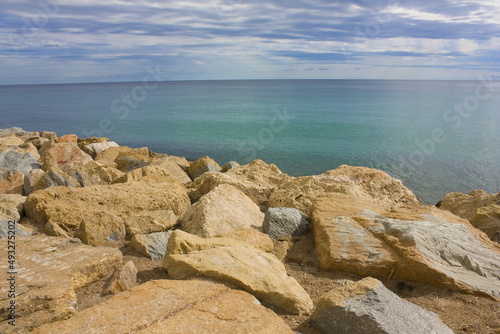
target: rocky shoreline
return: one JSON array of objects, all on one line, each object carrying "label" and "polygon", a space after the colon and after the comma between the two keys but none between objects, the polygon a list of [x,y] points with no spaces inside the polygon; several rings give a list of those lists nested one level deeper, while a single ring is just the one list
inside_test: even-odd
[{"label": "rocky shoreline", "polygon": [[31,132],[12,128],[0,130],[0,245],[5,251],[0,264],[0,332],[5,333],[295,333],[500,333],[500,194],[487,194],[479,189],[468,194],[450,193],[436,206],[426,206],[400,181],[379,170],[344,165],[319,175],[292,177],[281,172],[277,166],[256,160],[244,166],[232,161],[222,167],[208,156],[192,162],[184,158],[121,146],[107,138],[82,138],[45,131]]}]

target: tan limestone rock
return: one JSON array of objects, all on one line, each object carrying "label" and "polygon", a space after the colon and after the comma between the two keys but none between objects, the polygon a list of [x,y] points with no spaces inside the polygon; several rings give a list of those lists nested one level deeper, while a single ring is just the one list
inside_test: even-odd
[{"label": "tan limestone rock", "polygon": [[271,252],[274,248],[274,244],[271,238],[266,234],[261,232],[254,228],[244,228],[236,230],[232,230],[216,236],[216,237],[227,238],[232,239],[245,244],[249,245],[266,252]]},{"label": "tan limestone rock", "polygon": [[[45,323],[65,319],[76,314],[77,300],[75,292],[84,287],[102,279],[109,277],[113,271],[121,266],[122,255],[119,250],[112,248],[96,248],[84,245],[77,239],[64,239],[39,235],[16,239],[16,312],[18,316],[15,328],[7,324],[6,313],[2,313],[0,321],[0,333],[10,333],[31,332],[32,329]],[[9,302],[6,295],[9,289],[8,274],[8,261],[0,261],[0,268],[0,309],[7,309]],[[7,249],[7,239],[1,239],[0,244],[0,249]]]},{"label": "tan limestone rock", "polygon": [[0,147],[18,146],[24,144],[25,142],[25,141],[13,135],[8,135],[10,136],[0,137]]},{"label": "tan limestone rock", "polygon": [[124,240],[126,235],[125,224],[122,218],[116,216],[105,211],[97,211],[83,218],[79,226],[79,228],[74,235],[79,238],[86,244],[97,246],[112,246]]},{"label": "tan limestone rock", "polygon": [[129,217],[125,221],[126,230],[128,235],[145,234],[156,232],[161,232],[166,231],[173,228],[178,222],[178,218],[172,210],[158,210],[156,211],[146,211],[140,212]]},{"label": "tan limestone rock", "polygon": [[77,144],[78,136],[73,134],[66,134],[68,135],[64,135],[56,139],[56,143],[68,143]]},{"label": "tan limestone rock", "polygon": [[172,234],[168,242],[163,266],[168,271],[169,275],[177,279],[184,279],[196,276],[204,276],[235,284],[260,299],[267,300],[282,309],[295,314],[306,313],[312,310],[313,303],[309,296],[295,279],[287,275],[285,267],[275,256],[231,239],[219,238],[204,239],[177,229]]},{"label": "tan limestone rock", "polygon": [[220,170],[220,166],[212,159],[207,156],[204,157],[199,159],[195,161],[189,166],[189,170],[188,170],[190,178],[193,180],[200,176],[201,175],[206,172],[219,172]]},{"label": "tan limestone rock", "polygon": [[82,151],[75,143],[69,142],[62,142],[58,143],[55,143],[48,148],[46,148],[43,152],[41,160],[42,164],[42,169],[47,170],[53,167],[59,167],[62,165],[73,162],[80,161],[85,163],[93,160],[92,157]]},{"label": "tan limestone rock", "polygon": [[46,325],[35,330],[34,334],[95,333],[164,333],[187,334],[197,333],[244,334],[248,333],[263,334],[291,334],[295,333],[276,314],[260,305],[254,297],[243,291],[229,289],[225,285],[200,280],[178,281],[166,280],[148,281],[128,291],[117,295],[105,302],[83,311],[68,320]]},{"label": "tan limestone rock", "polygon": [[481,207],[477,209],[475,213],[470,219],[472,225],[486,233],[492,240],[500,234],[500,205],[496,204],[489,204],[491,205]]},{"label": "tan limestone rock", "polygon": [[27,197],[17,194],[0,194],[0,219],[6,221],[13,220],[19,222],[20,218],[24,215],[24,203]]},{"label": "tan limestone rock", "polygon": [[84,150],[85,147],[92,144],[97,143],[109,142],[109,139],[106,137],[90,137],[88,138],[78,138],[77,141],[77,145],[78,145],[80,149]]},{"label": "tan limestone rock", "polygon": [[192,205],[180,219],[181,227],[184,231],[206,238],[217,235],[232,230],[239,229],[245,227],[261,228],[264,217],[264,215],[253,201],[238,189],[230,185],[222,184],[211,191],[199,199],[199,201]]},{"label": "tan limestone rock", "polygon": [[163,260],[166,252],[166,247],[170,236],[173,230],[169,230],[169,231],[149,233],[150,234],[137,234],[132,237],[130,242],[131,243],[127,244],[139,253],[148,257],[153,261],[158,261]]},{"label": "tan limestone rock", "polygon": [[172,210],[178,216],[182,215],[190,205],[186,189],[183,184],[171,177],[166,176],[161,179],[152,179],[145,177],[137,182],[125,184],[100,185],[78,188],[56,187],[34,192],[28,196],[25,205],[25,210],[28,217],[34,218],[37,223],[42,224],[52,221],[67,230],[73,230],[78,228],[83,218],[88,215],[98,211],[104,211],[125,219],[132,215],[143,211]]},{"label": "tan limestone rock", "polygon": [[[170,157],[165,157],[167,158],[156,159],[151,162],[149,166],[157,166],[162,168],[168,171],[172,176],[180,181],[185,184],[190,183],[191,179],[187,174],[183,168],[185,168],[187,163],[189,169],[189,164],[184,158]],[[186,163],[184,165],[184,160]]]},{"label": "tan limestone rock", "polygon": [[175,179],[179,179],[172,175],[170,171],[160,166],[144,166],[146,167],[141,167],[133,170],[123,175],[114,181],[114,183],[126,183],[135,182],[140,180],[145,177],[156,179],[161,179],[164,177],[172,177]]},{"label": "tan limestone rock", "polygon": [[152,158],[150,153],[146,147],[134,149],[128,147],[122,146],[120,147],[111,147],[103,151],[96,155],[95,160],[105,162],[112,162],[116,163],[118,169],[125,173],[129,172],[137,168],[143,167],[148,165]]},{"label": "tan limestone rock", "polygon": [[85,162],[78,161],[61,166],[61,170],[66,173],[74,179],[82,186],[87,186],[103,184],[111,184],[125,175],[124,173],[117,169],[104,163],[95,161]]},{"label": "tan limestone rock", "polygon": [[400,180],[393,178],[384,172],[379,170],[363,167],[355,167],[343,165],[335,170],[328,171],[320,175],[295,178],[285,183],[273,192],[270,199],[270,207],[293,207],[309,215],[312,204],[317,196],[327,193],[342,193],[361,200],[374,203],[382,206],[421,205],[420,201],[409,189],[404,186]]},{"label": "tan limestone rock", "polygon": [[107,281],[103,289],[102,295],[115,294],[125,291],[128,291],[137,285],[137,277],[138,271],[133,262],[134,261],[128,261],[121,269],[117,269],[113,274]]},{"label": "tan limestone rock", "polygon": [[35,185],[45,176],[45,171],[41,170],[43,169],[33,169],[29,172],[30,173],[25,175],[24,186],[24,195],[28,195],[32,193],[34,190]]},{"label": "tan limestone rock", "polygon": [[82,150],[94,158],[96,157],[96,155],[107,149],[111,147],[119,147],[119,145],[115,142],[103,141],[105,142],[92,143],[83,147]]},{"label": "tan limestone rock", "polygon": [[190,191],[189,195],[192,201],[196,201],[202,196],[221,184],[228,184],[235,187],[244,193],[262,208],[266,209],[268,205],[268,201],[271,194],[274,189],[284,182],[293,178],[287,175],[282,173],[276,165],[272,164],[267,164],[261,160],[256,159],[249,164],[231,169],[224,173],[205,173],[188,186]]},{"label": "tan limestone rock", "polygon": [[0,194],[17,194],[22,195],[24,188],[24,174],[20,172],[13,169],[7,168],[0,168]]},{"label": "tan limestone rock", "polygon": [[70,237],[67,232],[60,227],[60,226],[55,223],[51,222],[47,222],[49,223],[45,224],[44,230],[47,235],[52,236],[59,237],[68,238]]},{"label": "tan limestone rock", "polygon": [[372,276],[383,279],[398,279],[425,283],[452,290],[500,298],[500,245],[495,243],[465,220],[432,206],[402,207],[385,210],[369,202],[363,202],[341,194],[330,194],[318,197],[313,206],[312,215],[313,229],[320,267],[325,270],[341,270],[364,276]]},{"label": "tan limestone rock", "polygon": [[439,204],[439,207],[444,210],[447,210],[460,217],[469,220],[474,216],[477,210],[481,207],[487,206],[491,204],[498,204],[500,201],[500,193],[494,194],[488,194],[483,190],[475,190],[466,195],[459,192],[448,193]]}]

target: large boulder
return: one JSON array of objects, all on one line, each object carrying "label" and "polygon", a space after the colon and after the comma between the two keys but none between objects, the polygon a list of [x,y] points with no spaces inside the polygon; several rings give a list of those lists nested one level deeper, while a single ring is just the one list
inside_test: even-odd
[{"label": "large boulder", "polygon": [[0,137],[1,137],[7,136],[11,134],[22,133],[26,131],[19,127],[10,127],[12,128],[0,129]]},{"label": "large boulder", "polygon": [[172,210],[157,210],[155,211],[146,211],[140,212],[129,217],[125,220],[125,224],[127,233],[132,236],[138,234],[147,234],[155,232],[161,232],[169,230],[173,228],[178,222],[178,218]]},{"label": "large boulder", "polygon": [[200,197],[209,192],[219,185],[224,184],[232,185],[244,193],[262,208],[267,209],[269,197],[274,189],[284,182],[293,178],[287,175],[282,173],[276,165],[272,164],[267,164],[261,160],[256,159],[249,164],[231,169],[224,173],[205,173],[196,179],[193,183],[189,185],[189,196],[193,202],[197,201]]},{"label": "large boulder", "polygon": [[0,167],[0,194],[17,194],[22,195],[24,190],[24,178],[25,178],[24,174],[16,170],[10,168]]},{"label": "large boulder", "polygon": [[75,179],[58,167],[54,166],[48,168],[42,176],[38,178],[38,180],[33,186],[32,191],[47,189],[53,187],[63,186],[66,187],[80,187],[80,183]]},{"label": "large boulder", "polygon": [[19,146],[25,143],[23,140],[15,136],[6,136],[4,137],[0,137],[0,147]]},{"label": "large boulder", "polygon": [[134,182],[139,180],[146,176],[153,178],[161,178],[165,176],[169,176],[180,181],[180,182],[185,183],[185,179],[176,172],[181,172],[185,174],[182,170],[179,171],[180,167],[176,165],[170,166],[176,166],[171,169],[167,169],[163,166],[157,165],[147,165],[149,166],[140,167],[133,170],[124,174],[113,182],[116,183],[123,183]]},{"label": "large boulder", "polygon": [[114,162],[119,170],[125,173],[127,173],[135,169],[147,166],[152,159],[152,155],[146,147],[135,149],[123,146],[121,147],[111,147],[101,152],[95,156],[95,161],[106,162]]},{"label": "large boulder", "polygon": [[274,239],[296,236],[300,236],[306,234],[310,229],[310,223],[307,216],[299,210],[294,208],[269,208],[266,212],[263,224],[263,231]]},{"label": "large boulder", "polygon": [[79,161],[64,165],[60,169],[73,179],[77,181],[80,186],[87,186],[103,184],[111,184],[125,175],[125,174],[118,169],[101,162],[92,161],[88,162],[81,162]]},{"label": "large boulder", "polygon": [[[29,332],[40,325],[67,318],[77,313],[77,302],[76,291],[95,282],[107,278],[116,269],[121,267],[122,255],[119,250],[112,248],[96,248],[84,245],[77,239],[65,239],[43,236],[16,238],[16,262],[15,267],[18,273],[16,277],[16,327],[9,325],[7,321],[8,312],[2,312],[0,320],[0,333],[16,333]],[[10,301],[7,297],[10,286],[7,261],[2,261],[0,265],[0,294],[5,297],[0,299],[0,309],[7,311]],[[7,249],[8,239],[1,239],[0,244],[0,249]]]},{"label": "large boulder", "polygon": [[172,230],[164,232],[157,232],[146,234],[137,234],[133,236],[129,244],[130,248],[131,247],[139,253],[148,257],[153,261],[158,261],[163,260],[166,252],[166,247],[170,236],[172,232]]},{"label": "large boulder", "polygon": [[161,159],[155,159],[150,162],[150,166],[157,166],[162,168],[166,170],[175,178],[185,184],[191,183],[191,179],[185,171],[186,165],[189,166],[189,163],[183,158],[168,156],[170,157],[159,158]]},{"label": "large boulder", "polygon": [[231,289],[223,285],[201,280],[178,281],[168,280],[158,280],[147,282],[128,291],[117,295],[103,303],[85,310],[67,320],[45,325],[34,330],[34,334],[95,333],[174,333],[178,334],[209,333],[231,334],[238,333],[273,334],[290,334],[294,333],[283,320],[270,310],[260,305],[254,297],[243,291]]},{"label": "large boulder", "polygon": [[98,211],[105,211],[111,214],[124,219],[132,215],[143,211],[166,210],[171,210],[178,216],[183,215],[190,205],[186,189],[183,184],[169,176],[153,179],[146,176],[137,182],[123,184],[101,185],[77,188],[59,187],[50,188],[45,190],[37,191],[29,195],[25,203],[25,209],[27,217],[34,218],[37,223],[44,224],[51,220],[67,230],[73,230],[78,228],[83,218],[88,215]]},{"label": "large boulder", "polygon": [[460,217],[469,220],[473,226],[483,231],[492,239],[497,238],[500,234],[500,193],[494,194],[488,194],[482,190],[474,190],[467,195],[457,192],[447,194],[438,204],[441,209],[447,210]]},{"label": "large boulder", "polygon": [[241,191],[234,187],[226,184],[222,184],[211,191],[190,207],[182,217],[180,221],[182,230],[205,238],[213,236],[229,231],[246,227],[261,228],[264,216],[257,205]]},{"label": "large boulder", "polygon": [[312,317],[311,324],[323,334],[336,333],[364,334],[368,333],[385,334],[398,334],[402,333],[423,334],[433,333],[438,334],[453,334],[452,330],[444,324],[436,314],[404,300],[389,290],[379,281],[370,277],[357,282],[349,282],[345,285],[335,288],[319,299],[316,309]]},{"label": "large boulder", "polygon": [[125,224],[123,219],[106,211],[97,211],[85,216],[82,220],[77,231],[76,231],[75,236],[81,239],[86,244],[97,246],[107,246],[120,245],[121,241],[125,240],[126,233]]},{"label": "large boulder", "polygon": [[232,239],[245,244],[249,245],[266,252],[271,252],[274,248],[274,244],[272,239],[267,235],[253,228],[243,228],[241,229],[228,231],[224,233],[216,236],[219,237]]},{"label": "large boulder", "polygon": [[207,156],[206,156],[195,161],[191,164],[188,171],[191,178],[193,180],[195,179],[204,173],[209,172],[220,172],[220,166],[212,159]]},{"label": "large boulder", "polygon": [[172,234],[167,245],[167,251],[163,264],[169,275],[177,279],[184,279],[197,276],[204,276],[235,284],[260,299],[266,300],[286,311],[296,314],[305,313],[311,311],[313,307],[312,301],[307,293],[294,278],[287,275],[285,267],[275,256],[231,239],[219,238],[204,239],[177,229]]},{"label": "large boulder", "polygon": [[87,163],[88,162],[93,161],[92,157],[84,152],[78,147],[76,143],[70,142],[60,142],[53,144],[49,147],[43,150],[41,161],[42,161],[42,169],[47,170],[54,167],[60,167],[65,164],[77,162]]},{"label": "large boulder", "polygon": [[447,212],[431,206],[411,207],[386,210],[372,203],[363,202],[342,194],[330,194],[318,197],[314,204],[312,212],[313,229],[320,267],[324,270],[349,272],[364,276],[371,276],[383,279],[395,279],[421,282],[452,290],[489,296],[500,299],[500,246],[488,239],[486,235],[474,228],[466,221]]},{"label": "large boulder", "polygon": [[83,151],[88,154],[94,158],[100,153],[109,148],[114,147],[119,147],[119,146],[116,142],[112,141],[106,141],[104,142],[92,143],[83,147]]},{"label": "large boulder", "polygon": [[35,185],[45,176],[45,172],[41,169],[32,169],[29,174],[25,175],[24,182],[24,195],[26,196],[30,194],[34,191]]},{"label": "large boulder", "polygon": [[392,177],[386,173],[380,170],[363,167],[355,167],[343,165],[336,169],[328,171],[320,175],[300,177],[290,180],[274,190],[270,198],[269,203],[270,207],[293,207],[309,215],[312,204],[317,196],[327,193],[339,193],[346,194],[354,198],[375,203],[382,206],[421,205],[420,200],[407,188],[403,185],[401,181]]},{"label": "large boulder", "polygon": [[17,194],[0,194],[0,219],[8,221],[13,220],[19,222],[20,218],[24,215],[24,203],[27,197]]},{"label": "large boulder", "polygon": [[13,169],[18,171],[26,175],[33,169],[40,168],[40,163],[34,158],[32,154],[29,153],[23,154],[16,151],[8,151],[8,152],[0,154],[0,168],[4,168]]}]

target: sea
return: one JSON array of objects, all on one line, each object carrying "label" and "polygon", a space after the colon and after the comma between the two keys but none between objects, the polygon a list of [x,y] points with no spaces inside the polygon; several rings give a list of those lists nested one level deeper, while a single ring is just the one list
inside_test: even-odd
[{"label": "sea", "polygon": [[146,147],[155,152],[181,156],[194,160],[208,155],[222,165],[231,160],[244,164],[257,158],[277,165],[283,172],[293,176],[316,175],[344,164],[377,168],[399,179],[427,204],[436,204],[446,193],[456,191],[466,193],[478,188],[493,193],[500,191],[500,82],[484,78],[473,81],[321,80],[259,80],[103,83],[0,86],[0,129],[16,126],[28,131],[55,131],[58,135],[75,134],[80,137],[105,136],[121,145],[133,147]]}]

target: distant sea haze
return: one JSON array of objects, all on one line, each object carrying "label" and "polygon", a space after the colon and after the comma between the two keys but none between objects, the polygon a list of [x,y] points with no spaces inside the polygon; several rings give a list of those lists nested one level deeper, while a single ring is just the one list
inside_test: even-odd
[{"label": "distant sea haze", "polygon": [[275,164],[285,173],[295,176],[319,174],[344,164],[380,169],[399,179],[427,204],[436,204],[447,192],[458,191],[467,193],[474,189],[483,189],[491,193],[500,191],[500,83],[486,79],[474,81],[309,80],[274,80],[158,82],[40,85],[0,86],[0,100],[1,128],[17,126],[27,130],[51,130],[60,135],[74,133],[80,137],[105,136],[121,145],[136,147],[146,146],[152,151],[182,156],[192,160],[208,155],[221,164],[234,160],[244,164],[256,158]]}]

